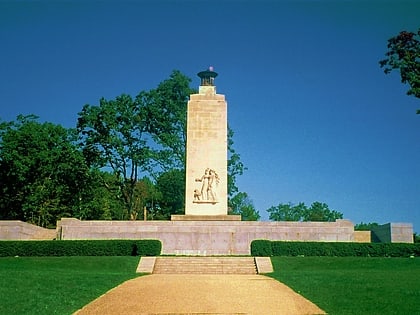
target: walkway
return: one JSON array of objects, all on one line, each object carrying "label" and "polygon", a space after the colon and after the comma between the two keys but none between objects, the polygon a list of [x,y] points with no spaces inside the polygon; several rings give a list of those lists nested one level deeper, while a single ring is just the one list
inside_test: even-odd
[{"label": "walkway", "polygon": [[172,314],[257,314],[266,315],[279,314],[292,315],[315,314],[326,314],[321,309],[285,285],[271,278],[260,275],[200,275],[178,274],[174,275],[162,274],[153,274],[130,280],[113,289],[75,313],[79,315],[110,314]]}]

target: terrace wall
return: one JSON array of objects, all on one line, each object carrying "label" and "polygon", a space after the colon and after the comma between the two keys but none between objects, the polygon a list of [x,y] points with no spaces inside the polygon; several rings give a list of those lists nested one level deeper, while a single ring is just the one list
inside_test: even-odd
[{"label": "terrace wall", "polygon": [[31,224],[17,220],[5,220],[0,222],[0,240],[52,240],[56,238],[56,229],[48,229],[44,228]]},{"label": "terrace wall", "polygon": [[0,240],[45,240],[60,239],[65,240],[88,239],[159,239],[162,243],[162,253],[173,255],[250,255],[250,243],[256,239],[288,241],[350,242],[370,242],[370,234],[373,240],[371,241],[413,243],[413,225],[408,223],[391,223],[380,226],[373,231],[354,231],[354,224],[347,220],[338,220],[334,222],[269,222],[247,221],[81,221],[70,217],[57,222],[57,229],[46,229],[20,221],[0,221]]},{"label": "terrace wall", "polygon": [[410,223],[389,223],[387,224],[381,225],[372,229],[372,241],[377,242],[388,243],[392,242],[393,243],[414,243],[413,236],[413,225]]},{"label": "terrace wall", "polygon": [[345,220],[338,220],[334,222],[272,222],[238,221],[80,221],[76,219],[62,219],[58,226],[58,237],[64,240],[87,239],[159,239],[162,243],[162,254],[177,255],[250,255],[250,242],[256,239],[291,241],[347,242],[354,242],[354,227],[351,221]]}]

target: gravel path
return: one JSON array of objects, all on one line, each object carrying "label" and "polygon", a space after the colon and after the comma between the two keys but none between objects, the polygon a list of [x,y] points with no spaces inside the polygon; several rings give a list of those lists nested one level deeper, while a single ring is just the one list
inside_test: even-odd
[{"label": "gravel path", "polygon": [[277,314],[293,315],[314,314],[326,314],[321,309],[285,285],[271,278],[260,275],[172,275],[154,274],[140,277],[130,280],[113,289],[76,312],[77,315],[94,314],[168,314],[262,314],[266,315]]}]

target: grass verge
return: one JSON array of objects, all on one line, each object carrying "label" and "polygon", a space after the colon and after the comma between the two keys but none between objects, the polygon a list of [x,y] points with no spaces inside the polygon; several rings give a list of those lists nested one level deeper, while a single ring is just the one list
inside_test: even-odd
[{"label": "grass verge", "polygon": [[371,314],[385,315],[398,314],[420,314],[420,258],[372,258],[350,257],[272,257],[273,265],[275,272],[268,275],[284,283],[325,310],[329,314],[338,315]]},{"label": "grass verge", "polygon": [[93,257],[12,257],[0,258],[0,314],[71,314],[75,311],[112,288],[127,280],[138,276],[135,272],[140,257],[105,256]]}]

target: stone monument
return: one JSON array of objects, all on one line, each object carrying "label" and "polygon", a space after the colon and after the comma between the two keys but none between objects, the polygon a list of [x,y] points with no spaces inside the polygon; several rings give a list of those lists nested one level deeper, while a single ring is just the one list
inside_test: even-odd
[{"label": "stone monument", "polygon": [[213,67],[208,67],[210,69],[197,73],[201,80],[198,94],[192,94],[188,103],[187,126],[186,171],[185,215],[172,215],[171,220],[240,220],[240,216],[234,215],[228,215],[227,194],[227,105],[224,95],[217,94],[214,82],[218,74],[213,71]]}]

